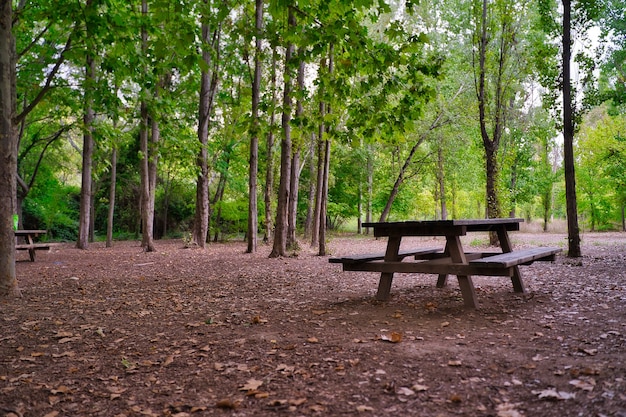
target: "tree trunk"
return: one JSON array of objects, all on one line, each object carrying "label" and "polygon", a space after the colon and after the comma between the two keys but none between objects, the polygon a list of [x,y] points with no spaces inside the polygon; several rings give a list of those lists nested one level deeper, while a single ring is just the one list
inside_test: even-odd
[{"label": "tree trunk", "polygon": [[[318,246],[321,223],[321,210],[323,190],[323,181],[324,161],[325,147],[324,149],[325,126],[323,121],[325,113],[325,103],[320,100],[319,107],[320,124],[318,128],[317,147],[317,167],[316,186],[315,203],[311,234],[311,246],[313,247]],[[323,68],[326,64],[323,58],[319,68]]]},{"label": "tree trunk", "polygon": [[[292,149],[290,120],[291,122],[292,100],[291,96],[292,90],[292,77],[290,73],[291,62],[294,54],[294,45],[290,43],[286,47],[285,62],[283,100],[282,128],[283,132],[281,143],[281,163],[278,202],[276,216],[276,223],[273,247],[269,257],[277,257],[286,256],[288,223],[288,209],[290,194],[291,164],[291,151]],[[288,20],[291,28],[295,27],[296,23],[293,8],[290,7]]]},{"label": "tree trunk", "polygon": [[208,147],[209,124],[218,82],[217,69],[213,70],[212,75],[208,69],[211,65],[211,49],[219,50],[219,28],[214,32],[212,38],[209,24],[202,23],[202,58],[207,67],[202,70],[198,114],[198,139],[200,143],[200,148],[196,160],[199,171],[196,181],[196,198],[193,237],[193,242],[201,248],[205,248],[209,232],[210,211],[208,153]]},{"label": "tree trunk", "polygon": [[107,228],[106,247],[112,247],[113,237],[113,228],[114,216],[116,193],[117,162],[117,148],[115,145],[112,150],[111,157],[111,176],[110,181],[109,200],[108,215]]},{"label": "tree trunk", "polygon": [[566,208],[568,228],[568,257],[576,258],[581,256],[580,240],[577,209],[577,202],[575,178],[573,143],[574,131],[574,123],[572,115],[570,62],[571,54],[571,0],[563,0],[563,42],[562,46],[563,84],[563,126],[564,148],[564,160],[566,195]]},{"label": "tree trunk", "polygon": [[78,238],[76,247],[80,249],[87,249],[89,244],[89,236],[91,213],[92,183],[92,165],[94,141],[93,140],[93,123],[95,119],[95,113],[93,107],[93,93],[95,78],[95,61],[90,51],[87,51],[84,86],[84,115],[83,117],[84,125],[82,159],[82,169],[80,201],[79,226]]},{"label": "tree trunk", "polygon": [[264,225],[265,233],[263,241],[267,244],[272,237],[272,202],[274,170],[273,158],[274,136],[275,115],[276,101],[276,79],[277,53],[276,46],[272,51],[271,84],[271,105],[269,129],[267,136],[266,153],[266,174],[264,192],[264,203],[265,207],[264,212]]},{"label": "tree trunk", "polygon": [[[367,189],[366,212],[365,221],[369,223],[372,221],[372,209],[373,187],[373,182],[374,172],[373,165],[372,150],[370,145],[367,154]],[[371,229],[368,227],[365,232],[365,234],[369,235]]]},{"label": "tree trunk", "polygon": [[[331,141],[328,133],[324,137],[324,161],[322,181],[322,189],[319,222],[319,246],[318,255],[323,256],[327,255],[326,246],[327,212],[329,179],[330,161]],[[334,46],[332,43],[329,47],[328,58],[328,71],[329,77],[332,77],[334,69]],[[331,114],[331,108],[330,104],[327,104],[326,109],[326,114]],[[328,131],[328,127],[326,127],[326,134]]]},{"label": "tree trunk", "polygon": [[14,41],[12,31],[12,0],[0,0],[0,160],[0,291],[0,297],[15,296],[21,296],[16,276],[15,261],[15,239],[13,229],[13,214],[16,214],[16,197],[17,147],[17,136],[13,127],[12,116],[15,110],[15,86],[14,82],[15,70],[15,60]]},{"label": "tree trunk", "polygon": [[[296,234],[297,224],[297,209],[299,189],[300,169],[300,160],[302,141],[300,141],[293,152],[291,167],[290,192],[288,216],[287,248],[294,251],[298,247]],[[301,56],[298,70],[297,79],[297,86],[300,94],[304,94],[304,81],[305,63]],[[296,108],[296,117],[301,118],[304,112],[301,96],[297,99]]]},{"label": "tree trunk", "polygon": [[308,195],[307,212],[304,227],[304,238],[307,239],[311,234],[315,201],[315,184],[314,179],[316,170],[315,169],[315,148],[316,143],[315,134],[312,134],[309,142],[309,157],[308,161],[309,165],[309,180]]},{"label": "tree trunk", "polygon": [[263,0],[256,0],[255,3],[255,65],[252,89],[252,128],[250,146],[249,177],[249,197],[248,220],[248,229],[247,238],[248,242],[247,253],[254,253],[257,249],[258,217],[257,188],[258,162],[259,122],[259,107],[261,76],[261,58],[263,19]]}]

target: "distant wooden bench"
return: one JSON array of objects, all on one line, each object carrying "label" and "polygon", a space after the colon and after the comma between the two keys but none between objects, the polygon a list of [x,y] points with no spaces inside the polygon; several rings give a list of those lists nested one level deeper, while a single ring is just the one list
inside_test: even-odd
[{"label": "distant wooden bench", "polygon": [[563,250],[560,248],[548,247],[535,247],[537,248],[522,249],[490,256],[484,257],[477,259],[470,260],[468,264],[490,268],[507,268],[519,265],[529,265],[536,261],[554,261],[556,254],[560,253]]},{"label": "distant wooden bench", "polygon": [[[334,258],[330,258],[328,262],[332,263],[351,264],[356,264],[379,260],[383,260],[385,257],[385,253],[379,253],[375,254],[363,254]],[[441,248],[421,248],[417,249],[400,250],[397,256],[399,261],[407,257],[413,256],[417,258],[423,255],[434,254],[432,253],[441,252]]]},{"label": "distant wooden bench", "polygon": [[36,257],[35,252],[37,250],[50,250],[53,244],[49,243],[27,243],[23,244],[16,244],[15,249],[18,250],[29,250],[30,261],[34,262]]}]

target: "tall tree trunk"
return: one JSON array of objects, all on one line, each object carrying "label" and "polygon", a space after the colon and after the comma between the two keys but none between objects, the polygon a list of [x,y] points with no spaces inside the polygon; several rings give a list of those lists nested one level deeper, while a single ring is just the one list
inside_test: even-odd
[{"label": "tall tree trunk", "polygon": [[[278,202],[276,216],[276,223],[273,247],[269,257],[278,257],[286,255],[287,241],[288,217],[288,208],[290,195],[291,163],[291,152],[292,148],[291,139],[291,129],[290,125],[292,106],[292,86],[291,63],[294,53],[294,47],[293,43],[289,43],[286,48],[284,78],[283,101],[282,127],[283,131],[281,143],[281,163]],[[289,14],[288,21],[291,28],[295,27],[296,23],[293,8],[289,6]]]},{"label": "tall tree trunk", "polygon": [[273,227],[272,222],[272,202],[274,170],[273,156],[274,140],[275,113],[276,103],[276,70],[278,58],[277,47],[272,48],[272,61],[270,83],[271,95],[270,116],[266,147],[266,167],[264,193],[264,243],[268,243],[273,234],[272,231]]},{"label": "tall tree trunk", "polygon": [[[326,106],[323,101],[321,91],[320,93],[319,113],[320,121],[318,128],[317,147],[317,168],[316,185],[315,204],[311,234],[311,246],[314,247],[319,245],[319,237],[322,220],[321,219],[321,211],[323,191],[323,183],[324,161],[325,149],[324,145],[325,129],[324,119]],[[320,68],[324,68],[326,65],[325,57],[321,59]]]},{"label": "tall tree trunk", "polygon": [[[215,67],[211,73],[211,49],[219,51],[219,28],[211,35],[210,26],[206,23],[202,23],[202,59],[206,66],[201,72],[201,80],[198,115],[198,139],[200,143],[200,149],[196,158],[196,163],[199,169],[198,176],[196,180],[196,199],[193,238],[194,243],[200,247],[205,248],[209,232],[210,211],[208,153],[208,147],[209,124],[218,81],[217,71]],[[205,5],[209,3],[205,0]]]},{"label": "tall tree trunk", "polygon": [[255,64],[252,91],[252,128],[250,146],[249,177],[249,198],[248,221],[248,231],[247,238],[248,240],[247,253],[253,253],[257,251],[258,215],[257,190],[258,160],[259,124],[259,108],[261,73],[261,58],[263,19],[263,0],[255,0],[255,27],[256,31],[255,36]]},{"label": "tall tree trunk", "polygon": [[106,247],[112,247],[113,241],[113,227],[115,206],[116,192],[117,163],[117,148],[114,144],[111,155],[111,176],[110,181],[109,200],[108,215],[107,228]]},{"label": "tall tree trunk", "polygon": [[[328,195],[330,162],[331,142],[329,135],[327,134],[324,137],[324,161],[322,181],[322,189],[320,210],[319,233],[319,245],[318,256],[326,256],[326,240]],[[328,68],[329,77],[332,77],[334,69],[334,46],[332,43],[329,47]],[[330,104],[327,104],[326,109],[326,114],[331,114],[331,108]],[[328,131],[328,127],[326,127],[326,134]]]},{"label": "tall tree trunk", "polygon": [[576,258],[581,256],[580,239],[577,210],[577,203],[573,147],[574,127],[571,92],[571,77],[570,73],[571,45],[571,0],[563,0],[563,42],[562,46],[563,84],[563,126],[564,148],[564,161],[566,193],[566,208],[568,228],[568,257]]},{"label": "tall tree trunk", "polygon": [[307,239],[311,234],[315,201],[315,184],[314,179],[316,171],[315,168],[315,153],[316,143],[315,134],[311,134],[309,142],[309,157],[308,161],[309,167],[309,180],[308,195],[307,212],[304,227],[304,238]]},{"label": "tall tree trunk", "polygon": [[[299,189],[300,167],[300,160],[302,141],[301,139],[293,151],[291,166],[290,193],[288,214],[287,248],[296,250],[298,246],[296,237],[297,221],[297,209]],[[296,104],[296,117],[301,118],[304,112],[302,100],[302,95],[304,92],[304,81],[305,63],[300,53],[300,60],[297,77],[297,85],[300,95]]]},{"label": "tall tree trunk", "polygon": [[[367,154],[367,191],[366,210],[365,221],[369,223],[372,221],[372,209],[373,187],[373,181],[374,173],[372,151],[370,144]],[[365,232],[365,234],[369,235],[371,229],[368,227]]]},{"label": "tall tree trunk", "polygon": [[[84,126],[82,160],[82,171],[80,201],[79,226],[78,238],[76,247],[80,249],[87,249],[89,244],[89,234],[91,222],[92,176],[92,163],[94,142],[93,137],[93,124],[95,117],[95,113],[93,107],[93,94],[95,79],[95,61],[90,51],[87,51],[85,72],[84,91],[84,114],[83,118]],[[88,8],[92,2],[88,2]]]},{"label": "tall tree trunk", "polygon": [[15,296],[20,296],[16,274],[15,263],[15,241],[13,229],[13,215],[17,213],[16,200],[17,144],[17,136],[13,126],[12,117],[15,112],[15,61],[14,40],[12,32],[12,0],[0,0],[0,297]]}]

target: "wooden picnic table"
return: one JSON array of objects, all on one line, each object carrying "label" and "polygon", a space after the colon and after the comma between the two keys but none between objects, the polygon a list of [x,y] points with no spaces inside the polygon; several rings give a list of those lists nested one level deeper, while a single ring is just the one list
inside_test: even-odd
[{"label": "wooden picnic table", "polygon": [[[35,239],[42,235],[46,234],[48,230],[15,230],[14,232],[16,239],[16,244],[15,246],[16,250],[28,250],[31,261],[34,262],[36,258],[36,250],[48,250],[52,247],[50,243],[39,243],[35,242]],[[18,241],[23,240],[23,243]]]},{"label": "wooden picnic table", "polygon": [[[514,250],[509,235],[509,231],[518,231],[523,218],[499,218],[494,219],[444,220],[363,223],[363,227],[373,227],[374,237],[388,237],[386,253],[330,258],[331,263],[343,263],[343,271],[360,271],[381,272],[376,299],[383,301],[389,298],[394,273],[422,273],[438,275],[437,287],[446,286],[448,275],[456,275],[459,283],[464,302],[467,307],[479,308],[471,275],[496,276],[510,276],[515,292],[526,292],[518,265],[528,265],[535,261],[554,260],[555,256],[562,249],[544,247]],[[496,232],[500,242],[500,252],[465,252],[460,237],[470,232],[492,232]],[[401,250],[402,237],[421,236],[446,237],[445,248],[420,248],[413,250]],[[412,257],[415,261],[403,262]]]}]

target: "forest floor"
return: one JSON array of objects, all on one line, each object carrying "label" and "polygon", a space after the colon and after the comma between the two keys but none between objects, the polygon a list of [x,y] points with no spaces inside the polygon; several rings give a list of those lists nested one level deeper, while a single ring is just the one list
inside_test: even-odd
[{"label": "forest floor", "polygon": [[[205,250],[185,248],[181,240],[156,241],[157,252],[143,253],[138,242],[116,242],[111,249],[98,242],[85,251],[63,243],[31,263],[26,253],[18,253],[17,272],[23,298],[0,301],[0,415],[9,416],[352,416],[611,416],[626,417],[626,233],[583,234],[583,258],[573,260],[560,255],[554,263],[540,262],[521,268],[529,294],[514,293],[509,278],[474,277],[480,309],[465,309],[454,276],[445,289],[435,288],[436,276],[396,275],[389,302],[376,302],[377,273],[345,272],[306,246],[294,257],[269,260],[270,247],[261,245],[257,254],[246,254],[243,242],[212,244]],[[385,241],[366,237],[334,237],[328,242],[332,255],[384,251]],[[511,236],[516,247],[547,245],[566,247],[566,235],[516,232]],[[482,248],[487,236],[467,236],[466,247]],[[434,239],[412,239],[411,246],[433,246]]]}]

